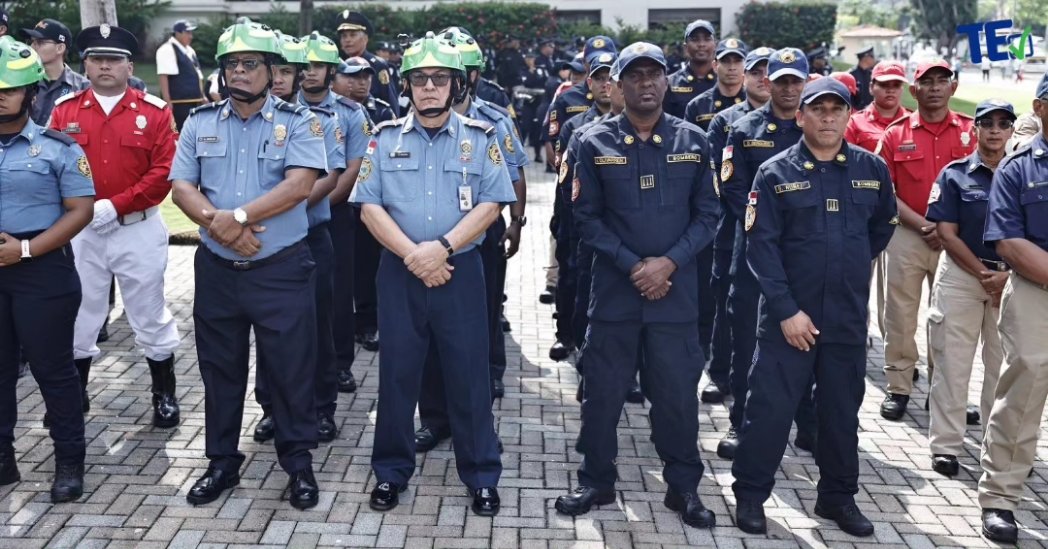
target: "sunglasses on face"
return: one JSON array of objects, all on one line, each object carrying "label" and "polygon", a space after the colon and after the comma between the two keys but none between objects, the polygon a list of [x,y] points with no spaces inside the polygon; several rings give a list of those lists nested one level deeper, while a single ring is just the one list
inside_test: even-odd
[{"label": "sunglasses on face", "polygon": [[242,66],[247,71],[253,71],[260,67],[263,63],[263,60],[253,59],[230,59],[226,61],[226,69],[235,71],[238,66]]},{"label": "sunglasses on face", "polygon": [[438,73],[429,75],[421,72],[414,72],[410,74],[408,79],[410,84],[415,87],[424,87],[428,81],[431,81],[435,87],[441,87],[446,85],[450,82],[452,75],[447,73]]},{"label": "sunglasses on face", "polygon": [[[976,125],[980,128],[985,129],[992,129],[996,122],[993,119],[985,118],[976,121]],[[1003,130],[1011,129],[1014,124],[1012,120],[1008,119],[1000,119],[996,121],[997,128]]]}]

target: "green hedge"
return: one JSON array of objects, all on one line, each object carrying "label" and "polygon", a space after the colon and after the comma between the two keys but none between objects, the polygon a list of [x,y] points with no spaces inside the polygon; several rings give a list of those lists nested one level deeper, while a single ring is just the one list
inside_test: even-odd
[{"label": "green hedge", "polygon": [[778,48],[787,47],[796,47],[806,51],[823,43],[832,43],[836,21],[837,5],[824,2],[798,1],[792,2],[760,2],[750,1],[736,15],[736,23],[740,37],[751,47],[765,46]]}]

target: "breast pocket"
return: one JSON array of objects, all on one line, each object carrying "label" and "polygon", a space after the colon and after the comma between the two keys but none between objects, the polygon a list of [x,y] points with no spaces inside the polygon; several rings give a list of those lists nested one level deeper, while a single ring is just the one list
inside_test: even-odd
[{"label": "breast pocket", "polygon": [[259,164],[260,186],[264,189],[271,189],[281,182],[284,178],[284,173],[286,169],[286,146],[277,147],[270,144],[266,146],[259,152],[257,156]]},{"label": "breast pocket", "polygon": [[846,213],[845,225],[848,233],[865,233],[868,229],[868,223],[879,203],[879,192],[871,189],[853,189],[850,194],[850,208]]},{"label": "breast pocket", "polygon": [[924,175],[923,163],[924,153],[919,151],[901,153],[897,152],[893,155],[893,160],[896,166],[896,170],[900,178],[905,178],[909,181],[920,181]]},{"label": "breast pocket", "polygon": [[780,208],[783,212],[784,224],[784,232],[787,237],[804,238],[823,233],[825,229],[825,205],[817,192],[810,190],[785,192],[779,196]]},{"label": "breast pocket", "polygon": [[687,162],[674,162],[668,163],[667,168],[668,177],[666,183],[660,187],[660,205],[664,207],[688,207],[692,189],[700,167],[698,162],[685,161]]},{"label": "breast pocket", "polygon": [[6,162],[0,172],[0,176],[5,186],[9,185],[13,192],[4,192],[4,200],[10,200],[12,204],[27,205],[38,205],[58,197],[57,184],[54,178],[50,176],[50,167],[47,162],[38,158]]},{"label": "breast pocket", "polygon": [[603,184],[603,190],[607,206],[612,209],[619,210],[632,210],[640,208],[640,181],[634,177],[633,170],[628,166],[606,166],[599,168],[599,176]]},{"label": "breast pocket", "polygon": [[[1025,188],[1020,196],[1020,203],[1023,208],[1026,219],[1026,227],[1029,232],[1037,232],[1042,230],[1041,226],[1045,218],[1048,218],[1048,184],[1043,183],[1031,188]],[[1036,228],[1032,224],[1037,224]]]},{"label": "breast pocket", "polygon": [[470,188],[470,201],[474,207],[478,202],[480,190],[480,181],[482,173],[482,166],[474,162],[465,163],[458,160],[446,160],[444,164],[444,180],[453,181],[455,185],[446,187],[440,187],[436,190],[439,194],[438,199],[444,203],[450,203],[458,207],[459,203],[459,188],[465,185]]},{"label": "breast pocket", "polygon": [[421,196],[421,189],[424,184],[423,175],[419,173],[419,164],[417,158],[409,158],[405,159],[383,159],[379,164],[382,180],[382,193],[383,201],[394,202],[404,202],[416,200]]},{"label": "breast pocket", "polygon": [[[201,184],[202,187],[216,187],[226,183],[220,180],[227,169],[232,169],[227,158],[227,144],[223,141],[216,141],[214,142],[198,142],[196,145],[196,156],[200,166]],[[208,185],[209,182],[214,184]]]},{"label": "breast pocket", "polygon": [[143,172],[148,168],[152,146],[144,136],[131,135],[121,137],[120,141],[122,153],[127,156],[121,157],[121,162],[128,168],[132,168],[137,172]]}]

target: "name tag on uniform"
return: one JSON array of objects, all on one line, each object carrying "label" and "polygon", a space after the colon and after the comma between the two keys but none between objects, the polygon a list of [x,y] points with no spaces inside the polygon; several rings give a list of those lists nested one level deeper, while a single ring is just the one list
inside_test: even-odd
[{"label": "name tag on uniform", "polygon": [[671,88],[671,93],[693,93],[693,87],[687,86],[675,86]]},{"label": "name tag on uniform", "polygon": [[711,121],[715,116],[714,112],[709,114],[703,114],[699,115],[696,117],[696,121],[700,122],[707,121]]},{"label": "name tag on uniform", "polygon": [[655,186],[655,180],[653,175],[643,175],[640,179],[640,187],[642,190],[653,189]]},{"label": "name tag on uniform", "polygon": [[566,112],[570,114],[571,113],[578,113],[587,111],[590,107],[586,105],[578,105],[576,106],[570,106],[566,108]]},{"label": "name tag on uniform", "polygon": [[743,141],[743,148],[774,148],[775,146],[774,141],[768,140],[764,140],[748,139]]},{"label": "name tag on uniform", "polygon": [[461,212],[467,212],[473,210],[473,203],[472,188],[467,185],[458,186],[458,192],[459,208]]},{"label": "name tag on uniform", "polygon": [[627,157],[621,156],[598,156],[594,158],[594,164],[598,166],[603,165],[627,165]]},{"label": "name tag on uniform", "polygon": [[699,154],[691,153],[686,153],[680,154],[667,155],[667,162],[671,163],[680,162],[701,162],[701,157]]},{"label": "name tag on uniform", "polygon": [[880,190],[881,182],[877,180],[852,180],[852,187],[855,189],[861,189]]},{"label": "name tag on uniform", "polygon": [[916,143],[904,143],[898,146],[898,151],[903,152],[912,152],[917,150],[917,146]]},{"label": "name tag on uniform", "polygon": [[201,136],[203,137],[198,137],[198,142],[207,143],[217,143],[219,139],[217,136]]},{"label": "name tag on uniform", "polygon": [[389,153],[389,157],[397,159],[410,158],[411,154],[410,151],[398,151],[400,150]]},{"label": "name tag on uniform", "polygon": [[774,185],[774,190],[777,194],[781,194],[794,191],[810,189],[811,185],[809,181],[804,181],[800,182],[793,182]]}]

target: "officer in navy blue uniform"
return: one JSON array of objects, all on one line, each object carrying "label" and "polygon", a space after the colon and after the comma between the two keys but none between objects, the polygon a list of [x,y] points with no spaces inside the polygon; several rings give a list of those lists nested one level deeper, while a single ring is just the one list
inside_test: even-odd
[{"label": "officer in navy blue uniform", "polygon": [[[385,121],[395,119],[396,117],[389,103],[370,94],[370,81],[375,78],[375,70],[364,57],[353,57],[344,60],[340,63],[336,72],[335,80],[332,84],[332,90],[339,95],[355,101],[365,108],[369,120],[373,126]],[[368,79],[367,85],[359,95],[354,95],[354,88],[347,85],[348,81],[355,79]]]},{"label": "officer in navy blue uniform", "polygon": [[204,384],[207,471],[190,489],[186,499],[194,506],[211,502],[239,483],[239,469],[245,458],[238,448],[249,367],[249,337],[252,329],[269,366],[260,370],[271,390],[277,458],[289,477],[288,490],[291,505],[302,510],[317,505],[319,492],[312,468],[311,450],[317,447],[318,427],[314,384],[316,343],[315,266],[306,242],[308,228],[307,201],[318,175],[327,170],[322,122],[304,106],[292,105],[270,95],[271,65],[283,62],[276,37],[269,28],[243,19],[220,35],[217,51],[220,64],[220,84],[231,98],[195,109],[183,127],[169,178],[173,182],[174,202],[200,229],[202,243],[195,255],[194,319],[199,366]]},{"label": "officer in navy blue uniform", "polygon": [[414,416],[429,346],[436,345],[444,376],[457,471],[473,497],[472,509],[477,515],[492,516],[499,512],[500,502],[496,486],[502,471],[491,409],[483,268],[478,247],[502,205],[515,199],[494,130],[489,124],[464,117],[451,111],[454,96],[465,83],[465,73],[457,48],[429,33],[406,50],[402,69],[413,109],[406,117],[378,126],[357,180],[352,201],[362,205],[361,219],[384,247],[378,273],[379,326],[384,342],[379,358],[379,392],[374,443],[371,462],[377,483],[371,494],[370,507],[382,511],[395,508],[415,469]]},{"label": "officer in navy blue uniform", "polygon": [[803,140],[760,165],[746,206],[747,262],[762,289],[758,341],[738,448],[732,468],[738,528],[751,533],[766,532],[763,504],[770,496],[789,435],[791,419],[815,375],[819,431],[816,458],[820,475],[814,513],[837,523],[845,532],[857,536],[872,536],[874,529],[855,504],[854,496],[858,491],[858,412],[864,395],[869,288],[872,261],[887,245],[899,220],[887,166],[876,156],[842,140],[850,115],[850,91],[835,79],[822,78],[805,87],[796,123],[802,126]]},{"label": "officer in navy blue uniform", "polygon": [[[732,257],[737,240],[742,238],[740,221],[731,208],[722,207],[713,249],[712,282],[715,304],[714,324],[709,371],[710,382],[701,392],[701,401],[709,403],[722,402],[729,392],[734,398],[730,412],[731,425],[737,428],[740,421],[745,398],[748,363],[745,370],[737,371],[732,368],[733,341],[732,326],[728,304],[728,297],[734,276]],[[770,94],[766,77],[769,56],[775,51],[763,46],[748,53],[744,62],[747,100],[718,113],[711,122],[707,136],[709,143],[709,156],[715,179],[720,175],[723,152],[732,126],[745,115],[767,103]],[[731,429],[726,444],[718,444],[718,456],[727,459],[732,459],[736,440],[735,432]]]},{"label": "officer in navy blue uniform", "polygon": [[[799,49],[785,48],[776,51],[769,57],[767,81],[771,91],[770,101],[762,107],[741,118],[733,125],[726,145],[721,154],[720,185],[722,205],[738,219],[744,219],[744,212],[753,180],[760,165],[776,154],[794,145],[800,140],[801,132],[795,119],[808,69],[806,58]],[[732,322],[732,370],[738,372],[750,372],[756,341],[758,304],[760,289],[752,272],[746,265],[745,250],[745,235],[736,240],[732,261],[735,274],[729,294],[729,305]],[[798,432],[795,445],[802,450],[813,452],[815,447],[815,415],[809,394],[798,410],[797,420]],[[724,440],[724,455],[732,455],[735,443],[735,427],[731,427]],[[744,389],[737,394],[747,394]]]},{"label": "officer in navy blue uniform", "polygon": [[19,344],[40,389],[50,418],[50,435],[54,443],[55,475],[51,489],[52,503],[75,501],[83,494],[84,459],[86,450],[80,379],[73,362],[73,340],[74,324],[81,299],[81,288],[69,241],[92,220],[94,190],[90,167],[83,151],[72,138],[35,124],[29,117],[31,105],[45,73],[38,55],[28,46],[8,37],[0,38],[0,238],[0,487],[20,481],[13,444],[18,408],[16,392],[19,370]]},{"label": "officer in navy blue uniform", "polygon": [[[582,81],[558,95],[552,102],[544,120],[544,126],[547,145],[547,159],[552,165],[561,152],[553,148],[560,134],[561,126],[573,116],[588,111],[593,99],[584,80]],[[616,53],[617,49],[612,39],[606,36],[594,36],[586,41],[583,53],[583,73],[588,72],[588,68],[596,57],[603,53]]]},{"label": "officer in navy blue uniform", "polygon": [[716,76],[713,66],[714,56],[717,43],[716,33],[712,24],[706,20],[699,19],[692,22],[687,26],[684,33],[685,49],[689,60],[687,64],[669,76],[669,85],[664,103],[666,112],[678,117],[684,117],[687,104],[693,99],[704,92],[713,88],[716,83]]},{"label": "officer in navy blue uniform", "polygon": [[748,46],[743,42],[735,38],[728,38],[719,42],[716,49],[715,73],[717,77],[716,85],[693,99],[687,104],[683,118],[697,125],[704,130],[708,129],[710,123],[716,114],[744,101],[746,96],[743,78],[745,59],[748,53]]},{"label": "officer in navy blue uniform", "polygon": [[374,33],[373,25],[367,17],[359,12],[347,10],[341,11],[338,17],[337,40],[343,58],[362,57],[366,59],[375,71],[376,76],[372,81],[371,95],[388,103],[396,115],[400,115],[399,96],[400,92],[394,85],[392,68],[385,60],[367,50],[369,39]]},{"label": "officer in navy blue uniform", "polygon": [[650,416],[655,447],[664,464],[663,474],[668,487],[664,504],[692,527],[714,527],[715,515],[704,507],[696,491],[704,469],[697,446],[699,364],[704,363],[696,326],[699,312],[696,255],[713,240],[718,207],[706,153],[708,145],[701,129],[661,110],[667,84],[665,57],[658,46],[638,41],[620,52],[615,80],[625,96],[625,112],[593,127],[581,142],[573,187],[574,217],[583,241],[594,248],[589,328],[585,340],[584,396],[579,448],[583,455],[576,489],[556,500],[556,511],[570,515],[586,514],[592,506],[615,502],[617,427],[627,390],[636,372],[638,353],[643,357],[640,373],[642,390],[652,405]]}]

